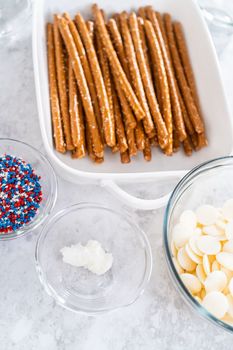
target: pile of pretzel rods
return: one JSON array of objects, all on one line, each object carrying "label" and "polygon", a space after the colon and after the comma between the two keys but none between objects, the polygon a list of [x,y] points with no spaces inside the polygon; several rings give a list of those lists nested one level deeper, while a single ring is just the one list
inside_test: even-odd
[{"label": "pile of pretzel rods", "polygon": [[207,140],[193,72],[181,23],[173,21],[170,15],[157,12],[150,6],[142,7],[137,12],[126,12],[118,13],[107,19],[103,10],[93,4],[92,9],[93,19],[86,21],[79,12],[72,20],[68,13],[54,16],[54,22],[47,25],[48,71],[49,75],[50,101],[55,148],[59,152],[71,151],[72,158],[82,158],[87,155],[96,163],[103,163],[105,147],[110,147],[113,153],[119,152],[122,163],[129,163],[132,157],[141,151],[147,161],[151,161],[151,147],[158,147],[168,157],[182,148],[187,156],[207,145]]}]

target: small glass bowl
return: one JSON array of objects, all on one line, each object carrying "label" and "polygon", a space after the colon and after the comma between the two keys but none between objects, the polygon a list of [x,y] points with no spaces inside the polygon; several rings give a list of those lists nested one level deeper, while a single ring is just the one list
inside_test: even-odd
[{"label": "small glass bowl", "polygon": [[195,210],[198,206],[205,204],[209,204],[217,207],[221,207],[225,201],[233,197],[233,157],[229,156],[216,159],[202,164],[191,171],[178,183],[171,196],[167,206],[164,221],[164,226],[163,235],[166,259],[171,277],[174,283],[186,302],[202,316],[216,325],[228,331],[233,332],[233,325],[228,324],[217,318],[210,313],[189,293],[178,274],[172,259],[171,244],[171,235],[172,229],[177,222],[182,212],[186,209],[191,209]]},{"label": "small glass bowl", "polygon": [[16,231],[4,234],[0,234],[0,240],[4,240],[13,239],[24,235],[29,232],[31,232],[39,226],[48,216],[52,210],[55,204],[57,197],[57,181],[56,176],[52,167],[49,161],[45,158],[46,157],[33,147],[23,142],[11,139],[0,138],[0,156],[7,154],[15,156],[22,159],[27,163],[30,163],[36,174],[36,175],[41,176],[40,184],[41,184],[43,198],[37,213],[35,217],[27,224],[22,227]]},{"label": "small glass bowl", "polygon": [[[132,304],[142,293],[150,278],[152,266],[152,257],[150,245],[144,232],[133,222],[127,217],[113,210],[94,203],[80,203],[67,208],[59,212],[48,221],[39,237],[36,248],[36,266],[40,280],[48,294],[54,298],[56,302],[65,308],[77,312],[81,312],[93,315],[113,310]],[[105,250],[113,255],[113,267],[103,275],[99,276],[85,269],[72,266],[63,262],[60,250],[64,247],[79,243],[86,244],[88,240],[98,240]]]}]

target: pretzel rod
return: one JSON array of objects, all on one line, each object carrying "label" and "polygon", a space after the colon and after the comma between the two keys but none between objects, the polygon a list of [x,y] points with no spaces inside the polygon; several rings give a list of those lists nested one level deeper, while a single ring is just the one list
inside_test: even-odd
[{"label": "pretzel rod", "polygon": [[173,152],[175,153],[179,150],[180,146],[179,136],[177,131],[174,127],[173,132]]},{"label": "pretzel rod", "polygon": [[100,34],[102,43],[104,47],[110,63],[113,72],[114,71],[118,81],[130,105],[136,116],[137,120],[141,120],[145,115],[144,111],[137,98],[131,86],[121,65],[118,58],[105,25],[103,18],[100,11],[96,5],[92,6],[97,28]]},{"label": "pretzel rod", "polygon": [[102,157],[100,158],[96,157],[94,161],[95,161],[96,164],[100,164],[104,162],[104,158]]},{"label": "pretzel rod", "polygon": [[111,119],[113,119],[114,127],[115,130],[114,116],[113,107],[112,89],[111,82],[110,69],[107,57],[105,53],[102,48],[101,41],[98,30],[97,30],[95,34],[96,34],[96,47],[97,55],[99,60],[99,64],[101,69],[107,95],[109,104],[109,110],[111,115]]},{"label": "pretzel rod", "polygon": [[[167,52],[171,65],[173,72],[174,77],[174,81],[176,88],[177,93],[181,109],[183,120],[183,122],[185,126],[185,131],[187,128],[187,130],[190,134],[194,133],[194,130],[192,124],[189,119],[189,117],[187,113],[186,108],[183,101],[175,75],[174,71],[173,62],[171,56],[168,40],[168,34],[165,27],[164,21],[161,14],[160,13],[156,11],[155,13],[163,37]],[[174,141],[177,145],[173,145],[173,150],[178,148],[178,141],[174,139]],[[177,132],[176,130],[173,134],[174,137],[177,138]]]},{"label": "pretzel rod", "polygon": [[147,102],[142,82],[138,65],[131,35],[129,29],[127,21],[127,13],[120,13],[120,19],[121,29],[124,45],[127,61],[128,59],[130,75],[132,80],[133,85],[137,96],[143,108],[145,113],[145,117],[143,120],[144,127],[147,134],[153,131],[154,127],[153,122]]},{"label": "pretzel rod", "polygon": [[125,164],[130,163],[131,160],[130,159],[129,153],[130,152],[126,151],[122,153],[120,153],[121,161],[124,165]]},{"label": "pretzel rod", "polygon": [[208,145],[208,143],[205,132],[202,133],[198,134],[197,135],[197,143],[196,150],[199,150],[204,147]]},{"label": "pretzel rod", "polygon": [[54,141],[56,150],[61,153],[66,153],[66,147],[64,139],[62,120],[60,108],[58,89],[55,58],[54,35],[54,27],[52,23],[48,23],[46,28],[47,40],[47,45],[48,67],[49,86],[50,94],[50,103],[52,120],[53,136]]},{"label": "pretzel rod", "polygon": [[115,128],[113,116],[111,115],[107,93],[106,91],[102,74],[97,57],[92,40],[91,39],[87,28],[84,19],[79,12],[75,17],[75,21],[77,25],[79,32],[84,44],[92,73],[95,84],[96,85],[97,95],[99,102],[100,110],[102,118],[103,127],[105,139],[108,146],[112,147],[116,144],[115,133]]},{"label": "pretzel rod", "polygon": [[119,150],[119,144],[117,144],[113,147],[112,148],[112,153],[117,153]]},{"label": "pretzel rod", "polygon": [[61,115],[60,111],[58,91],[56,75],[55,58],[54,39],[53,24],[48,23],[46,28],[47,34],[47,40],[48,62],[49,83],[50,97],[50,102],[53,128],[55,147],[58,152],[65,153],[66,150],[64,141],[64,137],[62,127]]},{"label": "pretzel rod", "polygon": [[92,21],[87,21],[86,24],[90,37],[93,42],[94,39],[94,22]]},{"label": "pretzel rod", "polygon": [[120,107],[118,99],[114,86],[113,87],[112,91],[113,95],[113,100],[114,112],[116,127],[116,131],[117,141],[119,145],[119,147],[120,153],[124,153],[128,148],[123,121],[122,118]]},{"label": "pretzel rod", "polygon": [[152,116],[157,129],[160,144],[162,148],[166,147],[168,140],[168,135],[167,131],[166,126],[162,118],[156,98],[153,86],[146,62],[145,57],[142,46],[142,42],[140,39],[140,35],[138,23],[137,18],[135,13],[132,13],[129,17],[129,23],[136,54],[137,60],[139,67],[141,75],[143,85]]},{"label": "pretzel rod", "polygon": [[149,138],[146,137],[145,140],[145,147],[143,151],[144,159],[147,161],[151,161],[152,155],[151,150],[151,146]]},{"label": "pretzel rod", "polygon": [[204,126],[194,102],[190,89],[187,83],[181,62],[175,41],[174,35],[173,31],[169,34],[171,34],[169,38],[169,46],[177,79],[186,107],[193,125],[197,133],[200,133],[204,131]]},{"label": "pretzel rod", "polygon": [[143,18],[145,21],[147,18],[146,12],[144,7],[140,7],[138,10],[138,12],[137,12],[139,17]]},{"label": "pretzel rod", "polygon": [[148,17],[151,21],[153,25],[156,34],[161,50],[167,75],[169,87],[170,97],[174,120],[179,137],[180,141],[183,141],[186,137],[186,133],[180,104],[177,90],[179,90],[175,82],[175,77],[172,66],[169,53],[168,46],[166,46],[160,26],[155,13],[151,7],[147,7],[146,11],[148,15]]},{"label": "pretzel rod", "polygon": [[140,39],[139,41],[141,45],[144,55],[146,63],[147,69],[151,82],[152,85],[153,83],[151,69],[150,59],[149,55],[148,46],[146,40],[146,38],[144,28],[144,22],[143,18],[139,17],[137,19],[138,23],[138,27]]},{"label": "pretzel rod", "polygon": [[127,144],[128,142],[129,155],[132,156],[136,156],[137,154],[137,148],[136,144],[135,135],[134,129],[132,129],[126,128]]},{"label": "pretzel rod", "polygon": [[195,102],[199,110],[199,100],[196,85],[192,67],[191,64],[187,47],[181,23],[177,22],[173,23],[174,34],[176,39],[177,47],[180,56],[184,71],[187,82],[189,86]]},{"label": "pretzel rod", "polygon": [[104,137],[103,132],[102,121],[99,107],[98,102],[96,90],[92,75],[84,47],[79,34],[75,25],[68,14],[69,13],[64,13],[63,17],[66,19],[69,25],[69,28],[74,40],[83,69],[88,86],[93,106],[95,116],[96,116],[99,131],[101,136],[102,141],[103,143]]},{"label": "pretzel rod", "polygon": [[183,141],[183,145],[184,151],[187,156],[191,156],[192,154],[192,145],[191,140],[189,136],[187,136],[187,138]]},{"label": "pretzel rod", "polygon": [[108,22],[108,25],[107,25],[112,41],[120,62],[122,66],[127,77],[128,78],[130,77],[127,59],[126,60],[125,52],[121,35],[118,28],[117,24],[115,20],[111,18]]},{"label": "pretzel rod", "polygon": [[[153,64],[153,62],[151,62],[151,69],[152,75],[154,78],[155,87],[156,95],[156,99],[157,97],[159,107],[161,112],[163,111],[163,100],[161,95],[160,86],[160,81],[157,70],[155,68]],[[140,9],[139,7],[138,14],[140,17],[139,16],[139,22],[143,22],[143,26],[146,19],[147,21],[147,16],[146,11],[144,7],[141,7]],[[140,20],[141,17],[142,20]]]},{"label": "pretzel rod", "polygon": [[[199,98],[198,94],[194,75],[186,43],[181,23],[175,21],[174,26],[174,31],[176,39],[178,49],[183,66],[186,78],[188,83],[199,113],[201,119],[203,120],[200,104]],[[206,138],[205,132],[204,131],[202,136],[198,136],[198,147],[200,148],[208,145],[208,142]]]},{"label": "pretzel rod", "polygon": [[120,29],[120,24],[119,13],[115,13],[112,17],[115,21],[118,28],[119,31]]},{"label": "pretzel rod", "polygon": [[181,94],[180,91],[181,90],[178,90],[178,94],[180,102],[182,112],[185,125],[186,130],[189,135],[193,135],[195,132],[195,131],[191,122],[185,105]]},{"label": "pretzel rod", "polygon": [[67,150],[71,150],[74,149],[74,145],[72,143],[71,133],[70,120],[68,105],[67,83],[64,56],[63,46],[62,39],[58,26],[58,16],[54,14],[54,35],[55,57],[57,77],[58,89],[60,104],[61,115],[63,126],[66,145]]},{"label": "pretzel rod", "polygon": [[143,123],[139,122],[138,123],[135,129],[135,135],[136,143],[138,150],[142,151],[145,147],[145,136],[142,124]]},{"label": "pretzel rod", "polygon": [[170,100],[168,81],[162,55],[158,41],[152,24],[150,21],[146,20],[145,23],[146,36],[147,36],[153,62],[153,63],[157,70],[157,74],[159,78],[159,85],[161,94],[161,98],[163,103],[163,114],[168,134],[168,144],[165,149],[165,153],[168,155],[172,155],[173,145],[172,147],[173,139],[173,133],[172,120]]},{"label": "pretzel rod", "polygon": [[191,121],[196,132],[200,133],[204,132],[204,125],[202,120],[199,114],[192,96],[191,91],[187,83],[186,79],[180,58],[175,39],[173,31],[172,30],[171,40],[169,41],[169,45],[172,58],[174,67],[176,73],[178,84],[182,93],[183,98]]},{"label": "pretzel rod", "polygon": [[73,71],[71,59],[69,59],[69,108],[71,127],[71,133],[73,144],[76,148],[75,155],[77,158],[81,158],[85,156],[85,138],[83,118],[82,113],[80,110],[82,110],[81,101],[78,101],[78,96],[76,83]]},{"label": "pretzel rod", "polygon": [[83,106],[85,111],[86,119],[88,123],[93,147],[95,153],[99,158],[103,157],[103,146],[97,124],[93,108],[89,91],[87,83],[78,52],[67,22],[64,18],[59,18],[59,27],[68,52],[70,57],[71,57],[73,69],[74,71],[78,86],[82,100]]},{"label": "pretzel rod", "polygon": [[157,137],[157,133],[155,136],[156,137],[150,138],[149,139],[151,146],[154,146],[155,147],[159,145]]},{"label": "pretzel rod", "polygon": [[117,92],[124,117],[124,119],[125,127],[128,128],[132,129],[136,128],[136,124],[137,124],[131,109],[125,96],[121,88],[118,79],[117,81],[117,77],[114,72],[113,70],[112,73],[114,80],[115,85]]}]

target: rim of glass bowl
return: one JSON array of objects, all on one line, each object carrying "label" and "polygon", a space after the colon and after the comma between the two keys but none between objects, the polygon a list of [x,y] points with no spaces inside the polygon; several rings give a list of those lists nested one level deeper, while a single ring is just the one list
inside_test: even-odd
[{"label": "rim of glass bowl", "polygon": [[51,180],[50,192],[47,201],[45,211],[43,215],[39,215],[27,225],[14,232],[6,234],[0,234],[0,241],[15,239],[23,236],[30,231],[31,232],[35,230],[40,225],[45,221],[52,211],[55,205],[57,198],[57,178],[54,170],[49,160],[38,150],[32,146],[22,141],[9,138],[0,138],[0,146],[2,141],[6,142],[5,141],[17,144],[21,144],[27,147],[39,156],[40,156],[40,162],[42,161],[46,166],[49,170],[48,172],[48,176]]},{"label": "rim of glass bowl", "polygon": [[209,321],[216,326],[218,325],[224,329],[229,332],[233,332],[233,326],[230,325],[222,321],[214,316],[197,301],[186,288],[178,274],[172,260],[172,255],[169,243],[168,236],[169,231],[168,227],[171,215],[177,203],[182,195],[186,190],[188,185],[192,179],[208,170],[217,168],[227,166],[229,162],[233,166],[233,156],[227,156],[225,157],[220,157],[203,163],[199,165],[194,168],[184,176],[176,186],[171,195],[166,208],[163,225],[163,242],[165,251],[165,255],[168,268],[171,277],[177,290],[180,292],[185,302],[198,312],[204,319]]},{"label": "rim of glass bowl", "polygon": [[[42,229],[37,241],[36,245],[35,254],[35,260],[36,268],[40,281],[48,295],[52,297],[56,302],[59,305],[69,310],[74,312],[92,316],[101,314],[117,310],[128,306],[132,304],[143,294],[148,283],[150,279],[152,271],[152,253],[150,244],[148,239],[145,233],[128,215],[121,213],[115,209],[109,208],[99,203],[93,202],[81,202],[76,204],[69,206],[61,210],[51,217],[46,223]],[[125,221],[132,227],[138,236],[138,237],[142,239],[145,251],[146,258],[145,259],[145,269],[142,281],[137,288],[131,300],[126,303],[116,307],[104,308],[98,310],[84,309],[75,306],[68,303],[62,298],[50,284],[46,277],[46,273],[42,269],[39,256],[42,248],[43,250],[43,243],[50,231],[50,227],[61,218],[67,214],[72,211],[82,209],[100,209],[121,217]]]}]

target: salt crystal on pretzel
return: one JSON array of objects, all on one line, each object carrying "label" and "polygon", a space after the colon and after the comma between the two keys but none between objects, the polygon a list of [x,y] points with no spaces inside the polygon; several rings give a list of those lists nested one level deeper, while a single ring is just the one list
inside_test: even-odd
[{"label": "salt crystal on pretzel", "polygon": [[97,28],[101,36],[101,40],[104,47],[110,63],[112,69],[115,73],[121,87],[134,112],[137,119],[139,120],[144,119],[145,113],[134,92],[130,84],[120,63],[114,48],[107,30],[101,13],[96,4],[92,7],[93,11]]},{"label": "salt crystal on pretzel", "polygon": [[74,149],[74,145],[72,143],[71,131],[70,120],[68,105],[67,83],[66,74],[65,63],[62,38],[58,26],[58,16],[54,14],[54,38],[55,54],[56,66],[57,76],[58,88],[60,104],[61,114],[67,150],[71,150]]},{"label": "salt crystal on pretzel", "polygon": [[156,14],[150,6],[146,8],[147,14],[153,25],[161,50],[164,62],[168,80],[170,96],[172,109],[173,113],[173,117],[176,125],[177,133],[178,131],[180,141],[183,141],[186,137],[186,133],[180,104],[177,90],[178,88],[173,70],[168,47],[166,40],[164,40],[163,35],[164,29],[162,24],[162,31],[160,28],[159,22],[158,22]]},{"label": "salt crystal on pretzel", "polygon": [[75,17],[75,21],[79,31],[81,37],[85,47],[91,69],[97,92],[97,95],[99,102],[102,119],[104,134],[105,139],[108,146],[112,147],[116,144],[115,133],[115,128],[114,121],[113,117],[110,112],[108,97],[106,91],[102,74],[97,57],[93,43],[91,39],[87,28],[84,19],[79,12]]},{"label": "salt crystal on pretzel", "polygon": [[81,158],[85,156],[85,138],[84,125],[81,101],[79,98],[77,88],[76,82],[73,71],[71,59],[69,59],[69,108],[71,128],[71,133],[73,145],[74,145],[76,149],[74,153],[73,152],[73,157]]},{"label": "salt crystal on pretzel", "polygon": [[59,18],[59,27],[68,52],[71,59],[73,68],[77,82],[86,116],[86,119],[88,123],[93,147],[95,154],[99,157],[103,157],[103,146],[100,135],[94,112],[90,95],[87,83],[83,69],[77,49],[72,35],[69,28],[69,24],[67,22],[64,18]]},{"label": "salt crystal on pretzel", "polygon": [[159,85],[161,96],[163,103],[163,115],[167,130],[168,134],[168,144],[165,149],[165,153],[168,155],[171,155],[173,151],[173,134],[172,119],[170,99],[169,89],[167,77],[164,63],[160,47],[152,23],[146,19],[145,26],[146,34],[148,41],[154,65],[155,65],[159,79]]},{"label": "salt crystal on pretzel", "polygon": [[162,118],[159,108],[155,94],[153,84],[149,73],[148,68],[142,46],[142,42],[140,39],[140,35],[138,23],[137,18],[135,13],[132,13],[129,17],[129,23],[136,55],[140,71],[144,89],[153,119],[156,126],[160,144],[161,148],[166,147],[168,139],[168,135],[167,131],[166,126]]},{"label": "salt crystal on pretzel", "polygon": [[48,61],[49,83],[50,96],[50,100],[52,119],[54,138],[55,146],[57,151],[63,153],[66,151],[62,126],[60,109],[57,82],[56,74],[55,59],[55,55],[53,29],[53,24],[48,23],[46,28],[47,32],[47,43]]}]

